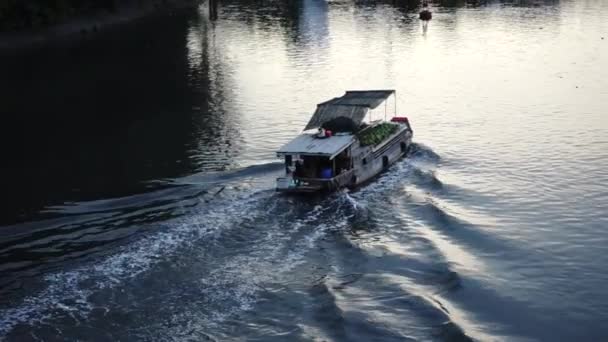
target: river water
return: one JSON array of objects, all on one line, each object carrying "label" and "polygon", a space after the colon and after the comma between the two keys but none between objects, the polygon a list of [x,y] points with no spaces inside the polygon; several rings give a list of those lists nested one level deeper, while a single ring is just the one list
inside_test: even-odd
[{"label": "river water", "polygon": [[[608,118],[608,2],[597,0],[491,2],[473,7],[458,1],[446,6],[432,5],[434,17],[425,31],[417,18],[418,9],[400,4],[338,1],[252,2],[239,0],[220,5],[218,21],[209,21],[205,7],[147,19],[73,42],[60,42],[48,48],[2,56],[0,94],[3,112],[0,229],[0,339],[15,341],[41,340],[276,341],[599,341],[608,339]],[[396,88],[399,113],[409,117],[415,130],[413,154],[358,191],[308,198],[278,196],[272,188],[283,168],[272,152],[301,131],[317,103],[342,94],[346,89]]]}]

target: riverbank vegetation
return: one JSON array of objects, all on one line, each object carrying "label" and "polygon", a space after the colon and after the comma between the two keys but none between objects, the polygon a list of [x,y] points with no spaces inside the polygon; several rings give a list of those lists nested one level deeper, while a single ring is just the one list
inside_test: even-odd
[{"label": "riverbank vegetation", "polygon": [[17,31],[44,27],[60,23],[72,17],[79,15],[84,15],[97,13],[101,11],[116,12],[118,7],[117,0],[104,0],[102,1],[90,0],[3,0],[0,3],[0,30],[5,31]]},{"label": "riverbank vegetation", "polygon": [[115,14],[126,8],[161,7],[175,1],[176,0],[0,0],[0,31],[19,31],[44,28],[50,26],[62,23],[70,19],[103,14]]}]

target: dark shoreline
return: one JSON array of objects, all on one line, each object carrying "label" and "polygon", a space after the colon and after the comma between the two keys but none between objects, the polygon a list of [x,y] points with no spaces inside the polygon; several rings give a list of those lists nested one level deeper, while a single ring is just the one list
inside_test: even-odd
[{"label": "dark shoreline", "polygon": [[0,32],[0,54],[15,53],[33,48],[43,47],[47,45],[59,41],[91,36],[101,31],[109,29],[139,19],[152,15],[196,6],[201,2],[198,0],[166,0],[161,3],[157,1],[148,1],[144,2],[140,5],[121,8],[115,13],[101,12],[95,15],[82,16],[71,19],[63,23],[40,29],[15,32]]}]

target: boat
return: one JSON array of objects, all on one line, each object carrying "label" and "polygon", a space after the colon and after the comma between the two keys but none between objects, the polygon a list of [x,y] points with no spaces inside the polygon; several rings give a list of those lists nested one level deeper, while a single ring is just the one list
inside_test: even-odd
[{"label": "boat", "polygon": [[425,0],[422,5],[423,6],[423,10],[419,13],[419,18],[420,20],[428,22],[429,21],[432,19],[432,13],[428,8],[428,4]]},{"label": "boat", "polygon": [[426,8],[419,13],[419,16],[420,20],[425,21],[430,21],[432,18],[432,12]]},{"label": "boat", "polygon": [[[412,142],[413,132],[408,117],[396,115],[396,90],[347,90],[344,95],[319,104],[302,133],[281,147],[275,154],[284,161],[285,175],[277,179],[276,190],[281,192],[304,193],[333,191],[343,188],[354,188],[370,180],[409,152]],[[387,111],[390,100],[394,101],[394,112],[389,120]]]}]

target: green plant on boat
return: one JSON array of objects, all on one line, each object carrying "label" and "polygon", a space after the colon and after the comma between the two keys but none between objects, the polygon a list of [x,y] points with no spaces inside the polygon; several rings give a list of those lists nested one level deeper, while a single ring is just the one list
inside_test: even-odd
[{"label": "green plant on boat", "polygon": [[382,123],[367,129],[358,134],[358,138],[362,146],[368,146],[373,145],[373,146],[377,145],[383,141],[397,130],[398,126],[392,123]]}]

